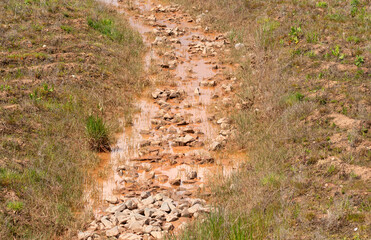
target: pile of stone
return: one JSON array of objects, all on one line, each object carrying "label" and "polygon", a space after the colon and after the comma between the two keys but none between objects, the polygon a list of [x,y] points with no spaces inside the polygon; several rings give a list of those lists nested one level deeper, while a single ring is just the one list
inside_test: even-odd
[{"label": "pile of stone", "polygon": [[177,196],[178,200],[168,197],[161,193],[158,193],[154,195],[149,192],[142,192],[139,197],[133,198],[124,198],[120,200],[114,197],[106,200],[111,203],[102,216],[97,216],[95,220],[91,222],[85,231],[78,234],[78,239],[83,240],[102,239],[102,237],[107,237],[111,239],[161,239],[170,231],[174,229],[173,222],[180,221],[184,222],[187,218],[198,217],[201,213],[210,213],[210,207],[205,205],[205,201],[201,199],[195,199],[186,197],[184,198],[182,192],[177,192]]},{"label": "pile of stone", "polygon": [[180,6],[178,5],[174,5],[162,6],[161,4],[151,9],[152,12],[163,12],[161,13],[168,12],[177,12],[180,8]]}]

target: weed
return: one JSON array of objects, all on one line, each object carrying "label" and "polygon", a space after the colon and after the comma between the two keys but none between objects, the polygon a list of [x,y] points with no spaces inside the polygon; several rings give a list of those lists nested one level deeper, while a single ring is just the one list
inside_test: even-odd
[{"label": "weed", "polygon": [[316,5],[317,7],[322,8],[327,8],[328,5],[327,2],[317,2]]},{"label": "weed", "polygon": [[364,57],[363,56],[357,55],[355,59],[354,64],[358,67],[360,67],[365,61],[364,62]]},{"label": "weed", "polygon": [[318,43],[319,39],[318,33],[316,32],[308,32],[306,35],[306,39],[308,43]]},{"label": "weed", "polygon": [[22,210],[24,206],[24,203],[20,201],[9,201],[7,204],[7,208],[13,211],[18,212]]},{"label": "weed", "polygon": [[291,106],[297,102],[299,102],[303,100],[304,99],[304,95],[299,92],[295,92],[295,93],[290,94],[285,97],[284,96],[284,101],[287,105]]},{"label": "weed", "polygon": [[296,44],[298,43],[300,38],[302,34],[302,30],[300,26],[298,27],[292,26],[290,29],[290,34],[289,32],[290,40]]},{"label": "weed", "polygon": [[68,33],[71,33],[73,30],[74,29],[70,26],[66,25],[62,25],[61,28],[63,30]]},{"label": "weed", "polygon": [[343,60],[345,56],[345,55],[340,52],[340,47],[339,45],[335,45],[337,46],[331,50],[332,54],[332,55],[341,60]]},{"label": "weed", "polygon": [[356,36],[350,36],[348,37],[347,37],[346,41],[349,42],[356,44],[358,44],[360,42],[360,38]]}]

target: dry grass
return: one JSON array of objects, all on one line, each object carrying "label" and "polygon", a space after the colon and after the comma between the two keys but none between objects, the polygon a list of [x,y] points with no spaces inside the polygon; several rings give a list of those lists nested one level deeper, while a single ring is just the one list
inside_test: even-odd
[{"label": "dry grass", "polygon": [[93,180],[85,169],[92,169],[99,160],[90,149],[86,121],[89,115],[95,115],[103,119],[111,132],[116,130],[118,117],[122,115],[128,120],[132,111],[131,104],[134,94],[147,84],[141,77],[142,69],[141,59],[143,46],[139,34],[133,32],[121,16],[94,1],[60,0],[5,0],[0,3],[0,165],[0,239],[53,239],[58,237],[69,238],[80,222],[75,213],[81,211],[84,205],[82,198],[84,187]]},{"label": "dry grass", "polygon": [[[232,43],[245,43],[243,51],[232,51],[230,58],[241,65],[237,75],[243,84],[240,94],[243,100],[252,101],[252,107],[232,113],[240,134],[237,142],[240,148],[247,148],[249,162],[241,170],[228,180],[219,183],[214,189],[215,195],[211,201],[222,210],[193,225],[178,238],[185,239],[369,239],[371,219],[370,213],[371,199],[369,192],[369,182],[342,169],[318,164],[318,160],[336,157],[349,164],[370,168],[371,83],[370,78],[370,1],[328,1],[319,3],[315,1],[285,1],[179,0],[195,17],[204,12],[203,24],[227,33]],[[332,117],[334,113],[339,114],[337,120]]]}]

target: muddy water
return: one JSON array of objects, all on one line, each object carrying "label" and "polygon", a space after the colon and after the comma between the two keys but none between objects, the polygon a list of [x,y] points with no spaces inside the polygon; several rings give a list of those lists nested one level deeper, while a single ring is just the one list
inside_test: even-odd
[{"label": "muddy water", "polygon": [[[148,49],[145,59],[147,70],[154,66],[157,70],[150,79],[155,79],[166,73],[168,77],[165,82],[143,92],[137,102],[137,107],[140,111],[133,118],[132,126],[124,128],[123,134],[119,137],[115,146],[110,154],[102,154],[102,166],[95,171],[99,172],[108,167],[108,174],[100,183],[102,192],[100,198],[95,203],[95,211],[97,215],[101,214],[108,205],[105,200],[115,198],[122,199],[128,196],[136,196],[146,190],[154,193],[165,192],[187,191],[192,196],[203,192],[207,194],[207,179],[213,175],[226,176],[236,167],[240,156],[217,154],[209,149],[217,138],[221,146],[228,140],[228,134],[221,135],[220,127],[212,117],[213,107],[216,103],[215,96],[226,97],[231,93],[223,91],[222,84],[228,82],[223,74],[226,66],[219,65],[218,52],[225,50],[226,40],[214,33],[206,32],[201,28],[186,14],[182,13],[176,7],[160,8],[152,1],[135,1],[126,5],[113,0],[105,0],[113,5],[128,18],[130,25],[141,34]],[[225,123],[224,130],[230,131],[231,127]],[[219,82],[217,84],[206,85],[211,81]],[[185,137],[190,137],[189,141],[182,142]],[[190,172],[195,176],[190,178]]]}]

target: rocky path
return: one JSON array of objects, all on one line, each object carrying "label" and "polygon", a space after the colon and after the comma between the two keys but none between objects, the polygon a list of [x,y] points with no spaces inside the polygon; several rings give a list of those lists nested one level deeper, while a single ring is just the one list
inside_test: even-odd
[{"label": "rocky path", "polygon": [[202,15],[194,19],[182,11],[179,6],[161,6],[149,1],[143,2],[138,1],[130,4],[116,3],[117,9],[127,15],[133,27],[141,33],[149,49],[146,59],[150,79],[154,86],[138,100],[139,113],[133,118],[133,126],[125,129],[124,133],[118,140],[116,148],[106,157],[113,172],[102,182],[102,200],[95,212],[95,219],[78,234],[78,239],[99,239],[107,237],[114,239],[161,239],[168,231],[177,231],[190,221],[205,213],[210,212],[211,208],[207,203],[207,198],[211,193],[208,187],[208,176],[224,176],[237,167],[238,156],[220,153],[227,142],[236,133],[229,119],[223,115],[222,108],[232,104],[231,94],[236,84],[236,79],[229,74],[233,68],[220,62],[219,55],[228,50],[228,39],[223,35],[209,32],[209,29],[200,27]]}]

